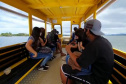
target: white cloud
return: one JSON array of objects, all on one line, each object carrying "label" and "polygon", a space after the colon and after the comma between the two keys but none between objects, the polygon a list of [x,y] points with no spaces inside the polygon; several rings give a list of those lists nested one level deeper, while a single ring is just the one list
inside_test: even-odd
[{"label": "white cloud", "polygon": [[1,14],[0,12],[0,28],[10,28],[8,27],[15,28],[22,28],[25,27],[23,28],[28,28],[28,19],[14,14],[1,10],[0,9]]},{"label": "white cloud", "polygon": [[34,21],[32,23],[34,24],[31,26],[36,27],[41,27],[45,28],[45,23],[32,20]]},{"label": "white cloud", "polygon": [[123,0],[119,0],[115,3],[114,3],[109,7],[102,12],[98,15],[97,14],[97,19],[101,21],[102,25],[102,31],[106,34],[120,34],[121,33],[126,34],[126,20],[125,16],[126,18],[126,13],[125,8],[126,10],[126,5],[121,5],[125,2]]},{"label": "white cloud", "polygon": [[[122,0],[119,0],[115,3],[114,3],[109,7],[102,12],[98,15],[97,16],[97,20],[98,18],[101,22],[103,26],[102,27],[102,31],[107,34],[116,33],[116,34],[119,33],[126,33],[126,13],[125,8],[126,10],[126,5],[124,4],[126,1]],[[21,33],[28,33],[28,18],[24,18],[17,15],[6,12],[2,10],[0,10],[0,33],[4,32]],[[62,24],[63,28],[63,33],[67,33],[70,32],[70,23],[68,22],[69,23]],[[9,8],[20,13],[26,14],[28,14],[22,11],[5,4],[4,5],[1,1],[0,4],[0,5],[5,7],[8,8]],[[45,25],[44,23],[36,22],[38,21],[33,21],[33,27],[37,26],[40,27],[44,27],[45,29]],[[68,27],[69,25],[69,29]]]}]

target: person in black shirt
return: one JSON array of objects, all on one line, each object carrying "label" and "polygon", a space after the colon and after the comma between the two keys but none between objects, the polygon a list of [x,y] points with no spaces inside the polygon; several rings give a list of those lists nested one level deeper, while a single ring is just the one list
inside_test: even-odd
[{"label": "person in black shirt", "polygon": [[74,27],[74,32],[73,32],[71,37],[72,37],[68,44],[74,41],[75,39],[74,40],[75,36],[75,33],[78,28],[76,27]]},{"label": "person in black shirt", "polygon": [[59,38],[58,35],[59,32],[55,29],[54,28],[51,32],[51,34],[50,38],[53,44],[55,44],[57,48],[57,52],[59,49],[61,56],[65,56],[67,54],[63,53],[61,43]]},{"label": "person in black shirt", "polygon": [[[113,67],[114,63],[114,55],[113,50],[111,44],[108,40],[101,36],[103,33],[101,31],[101,22],[95,19],[91,20],[90,20],[85,23],[85,36],[90,40],[90,44],[89,42],[85,47],[85,48],[82,52],[81,56],[77,58],[70,50],[71,47],[68,44],[66,47],[66,51],[69,53],[70,57],[76,66],[83,68],[87,68],[90,64],[92,66],[91,68],[92,74],[84,76],[82,76],[83,79],[87,81],[89,82],[87,83],[96,84],[107,84],[108,81],[112,72]],[[73,70],[69,65],[65,64],[62,67],[61,65],[60,76],[61,74],[61,79],[63,83],[64,84],[66,83],[66,79],[67,79],[65,75],[66,73],[70,74],[74,74],[73,71]],[[68,82],[68,84],[71,84],[72,80],[69,79]]]},{"label": "person in black shirt", "polygon": [[54,37],[55,41],[55,42],[57,45],[56,51],[58,54],[58,49],[60,52],[62,57],[63,56],[67,56],[65,55],[67,54],[63,53],[61,44],[61,40],[59,39],[58,34],[60,32],[56,31],[56,33]]}]

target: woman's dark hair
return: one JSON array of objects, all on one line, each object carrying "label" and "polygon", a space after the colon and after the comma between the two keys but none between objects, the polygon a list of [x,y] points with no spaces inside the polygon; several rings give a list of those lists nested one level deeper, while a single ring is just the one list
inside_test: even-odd
[{"label": "woman's dark hair", "polygon": [[78,41],[82,41],[83,37],[83,33],[84,33],[83,29],[78,29],[75,31],[75,35],[79,37],[78,40]]},{"label": "woman's dark hair", "polygon": [[74,31],[78,30],[77,29],[77,27],[74,27]]},{"label": "woman's dark hair", "polygon": [[40,29],[41,29],[41,34],[42,32],[41,37],[43,40],[45,36],[45,30],[42,26]]},{"label": "woman's dark hair", "polygon": [[38,27],[34,27],[31,35],[32,35],[35,41],[33,43],[33,49],[35,49],[36,51],[37,48],[40,35],[40,28]]}]

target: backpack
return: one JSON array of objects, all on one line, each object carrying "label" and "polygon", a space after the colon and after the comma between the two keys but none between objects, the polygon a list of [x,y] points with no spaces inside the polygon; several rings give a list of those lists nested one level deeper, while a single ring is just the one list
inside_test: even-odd
[{"label": "backpack", "polygon": [[49,32],[46,38],[47,40],[47,46],[49,46],[51,48],[55,47],[55,45],[53,41],[53,35],[52,37],[50,32]]},{"label": "backpack", "polygon": [[40,47],[39,50],[40,53],[45,53],[43,54],[51,53],[52,52],[50,48],[45,46],[46,47]]}]

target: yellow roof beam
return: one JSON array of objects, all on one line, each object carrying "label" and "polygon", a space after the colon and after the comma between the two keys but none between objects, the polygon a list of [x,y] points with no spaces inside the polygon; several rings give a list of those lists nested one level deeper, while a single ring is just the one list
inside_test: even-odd
[{"label": "yellow roof beam", "polygon": [[42,5],[44,4],[38,4],[30,5],[28,6],[34,9],[40,9],[47,8],[58,7],[63,8],[76,7],[82,7],[89,6],[87,7],[92,6],[96,5],[94,4],[96,3],[82,3],[78,4],[68,3],[64,3],[60,4],[56,3],[49,3],[51,4],[46,4]]},{"label": "yellow roof beam", "polygon": [[46,16],[49,18],[56,18],[65,17],[63,18],[67,17],[65,18],[70,17],[82,17],[84,15],[55,15],[53,16]]},{"label": "yellow roof beam", "polygon": [[85,15],[86,20],[90,15],[92,15],[97,9],[97,5],[94,6],[88,10],[88,11]]},{"label": "yellow roof beam", "polygon": [[[60,9],[63,15],[64,15],[64,12],[62,8],[60,7]],[[62,3],[61,0],[58,0],[59,4],[60,6],[61,4]]]}]

